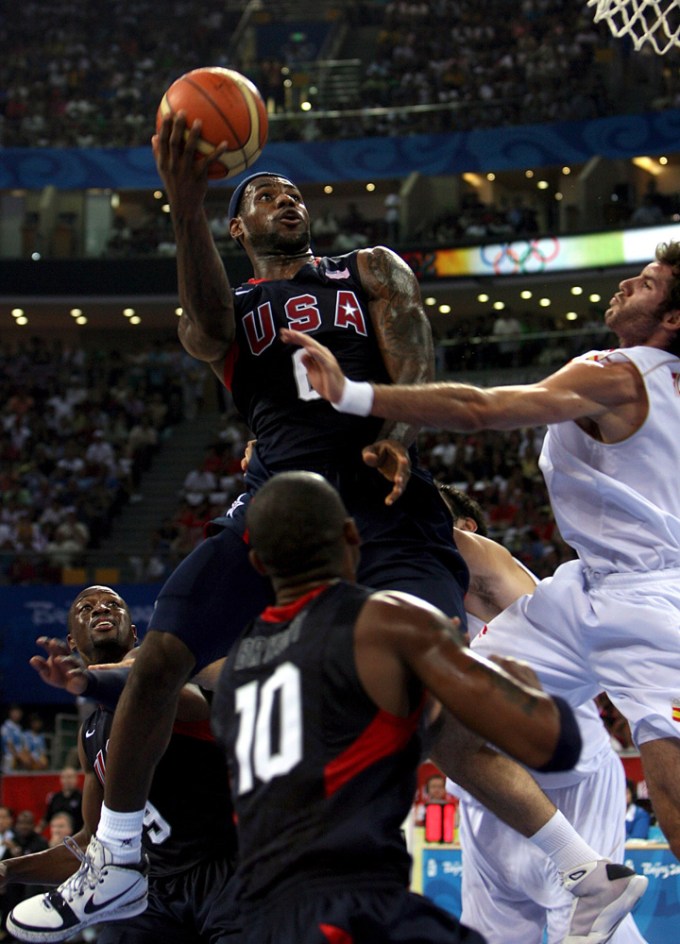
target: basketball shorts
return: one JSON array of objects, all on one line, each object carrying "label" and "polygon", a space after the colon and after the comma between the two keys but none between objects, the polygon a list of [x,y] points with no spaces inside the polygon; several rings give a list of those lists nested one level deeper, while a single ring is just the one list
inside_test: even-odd
[{"label": "basketball shorts", "polygon": [[[462,906],[461,921],[481,933],[489,944],[542,944],[546,928],[545,944],[561,944],[567,932],[574,897],[563,888],[557,868],[543,852],[463,792],[460,807],[460,838],[462,850]],[[624,862],[625,823],[625,775],[620,758],[611,751],[600,769],[582,778],[577,785],[544,790],[585,840],[603,855],[617,862]],[[630,915],[620,926],[611,940],[612,944],[645,944]]]},{"label": "basketball shorts", "polygon": [[118,922],[111,922],[99,929],[96,944],[217,944],[235,944],[241,937],[240,919],[236,903],[235,885],[232,881],[233,868],[224,861],[205,861],[183,873],[163,878],[152,878],[149,883],[148,907],[140,915]]},{"label": "basketball shorts", "polygon": [[298,894],[282,896],[269,905],[265,904],[243,914],[243,944],[433,944],[484,944],[483,938],[475,932],[463,927],[456,919],[425,898],[398,887],[353,883],[351,887],[339,882],[331,887],[313,883]]},{"label": "basketball shorts", "polygon": [[570,561],[560,566],[553,577],[541,581],[533,595],[519,599],[491,622],[474,640],[471,648],[485,656],[496,654],[524,659],[536,671],[546,691],[564,697],[574,708],[604,690],[629,723],[637,747],[650,740],[680,737],[680,568],[645,573],[627,572],[604,575],[594,574],[579,561]]},{"label": "basketball shorts", "polygon": [[[375,471],[367,468],[335,479],[350,514],[355,518],[362,540],[358,582],[373,588],[401,590],[426,600],[450,616],[459,616],[464,624],[464,595],[469,574],[453,540],[451,516],[427,474],[415,469],[404,495],[392,506],[386,506],[383,501],[391,486]],[[249,465],[248,480],[254,487],[239,497],[224,516],[213,523],[215,533],[205,539],[178,566],[161,589],[148,628],[177,635],[195,656],[197,671],[226,654],[247,623],[274,601],[269,582],[256,573],[249,561],[245,522],[246,508],[257,487],[270,477],[262,468],[255,453]]]}]

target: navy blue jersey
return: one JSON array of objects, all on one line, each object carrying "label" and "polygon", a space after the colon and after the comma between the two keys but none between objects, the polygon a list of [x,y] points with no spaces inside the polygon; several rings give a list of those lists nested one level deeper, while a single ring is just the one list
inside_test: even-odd
[{"label": "navy blue jersey", "polygon": [[[154,878],[169,876],[185,871],[206,860],[235,858],[236,839],[231,806],[229,799],[228,775],[222,751],[215,742],[206,724],[176,724],[170,742],[156,769],[145,810],[143,844],[150,861],[150,876]],[[82,726],[81,739],[86,755],[100,783],[104,786],[108,743],[113,715],[108,709],[98,707]]]},{"label": "navy blue jersey", "polygon": [[368,297],[360,284],[356,252],[333,258],[317,258],[303,266],[293,278],[281,280],[253,280],[234,290],[236,337],[225,367],[224,384],[230,388],[236,406],[257,439],[260,459],[272,472],[288,469],[335,470],[342,464],[360,462],[360,448],[376,440],[382,420],[341,414],[312,389],[301,363],[302,350],[282,342],[278,335],[282,327],[304,331],[333,351],[346,374],[353,380],[371,380],[378,383],[390,383],[368,310]]},{"label": "navy blue jersey", "polygon": [[453,521],[427,470],[418,467],[415,450],[411,449],[412,473],[404,495],[390,507],[384,502],[392,487],[379,472],[364,465],[360,449],[376,440],[383,421],[340,414],[312,391],[301,363],[302,349],[282,343],[277,334],[282,325],[309,332],[333,350],[351,379],[389,382],[369,313],[367,295],[360,285],[356,252],[341,257],[317,259],[303,266],[291,280],[253,281],[235,290],[236,338],[225,364],[224,383],[231,388],[236,404],[258,441],[246,475],[247,490],[222,517],[210,524],[214,535],[196,547],[169,577],[159,595],[148,628],[178,636],[193,654],[197,671],[227,653],[242,629],[271,601],[270,583],[255,573],[248,560],[245,513],[249,499],[273,473],[289,469],[317,471],[338,489],[350,515],[355,518],[362,540],[358,581],[376,589],[397,589],[419,596],[465,623],[463,598],[470,576],[453,540]]},{"label": "navy blue jersey", "polygon": [[288,607],[270,607],[248,627],[234,647],[221,678],[213,709],[213,728],[227,752],[231,766],[233,800],[239,829],[239,861],[237,877],[242,883],[242,901],[259,902],[293,882],[328,876],[330,880],[369,877],[372,882],[408,886],[410,859],[400,830],[413,800],[422,745],[423,686],[415,679],[410,695],[414,713],[402,719],[379,709],[363,689],[354,664],[354,628],[356,619],[371,591],[342,581],[307,596]]}]

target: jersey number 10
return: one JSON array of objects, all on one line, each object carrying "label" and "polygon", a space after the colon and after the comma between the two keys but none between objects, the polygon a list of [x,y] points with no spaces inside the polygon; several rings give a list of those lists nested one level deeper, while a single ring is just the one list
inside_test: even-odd
[{"label": "jersey number 10", "polygon": [[[270,677],[261,683],[256,680],[239,687],[235,694],[235,709],[240,721],[235,746],[235,755],[238,768],[237,776],[238,794],[242,795],[253,789],[255,778],[267,784],[272,778],[286,774],[302,760],[302,720],[300,671],[294,664],[287,662],[279,666]],[[275,732],[272,723],[274,717],[279,717]]]}]

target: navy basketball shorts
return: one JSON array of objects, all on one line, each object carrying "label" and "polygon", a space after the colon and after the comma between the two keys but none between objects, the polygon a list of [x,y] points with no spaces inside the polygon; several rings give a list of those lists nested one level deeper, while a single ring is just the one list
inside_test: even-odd
[{"label": "navy basketball shorts", "polygon": [[463,926],[453,917],[426,898],[394,885],[371,885],[371,881],[357,882],[344,879],[330,886],[315,883],[296,894],[277,897],[275,903],[261,905],[252,911],[246,910],[243,915],[243,944],[435,944],[484,944],[484,939],[476,932]]},{"label": "navy basketball shorts", "polygon": [[[391,589],[411,593],[440,608],[448,616],[459,616],[465,629],[463,598],[468,584],[468,571],[453,541],[451,516],[427,473],[415,469],[404,495],[391,507],[383,503],[392,486],[375,470],[363,467],[335,481],[350,513],[354,517],[362,539],[358,582],[377,590]],[[213,522],[216,533],[204,540],[181,562],[161,589],[148,628],[171,633],[181,639],[196,658],[196,672],[227,653],[248,622],[274,601],[270,583],[255,571],[249,560],[245,520],[246,508],[254,492],[246,492],[236,500],[225,516]]]},{"label": "navy basketball shorts", "polygon": [[139,915],[119,922],[113,921],[98,929],[97,944],[217,944],[234,944],[240,937],[240,918],[236,903],[235,885],[232,881],[233,868],[224,860],[203,862],[179,874],[150,880],[147,910]]}]

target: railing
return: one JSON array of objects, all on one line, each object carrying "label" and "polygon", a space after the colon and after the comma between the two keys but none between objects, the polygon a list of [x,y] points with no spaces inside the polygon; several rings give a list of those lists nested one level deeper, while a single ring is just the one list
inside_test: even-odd
[{"label": "railing", "polygon": [[[511,124],[521,105],[521,97],[471,103],[453,102],[417,105],[351,107],[330,109],[314,108],[315,95],[310,93],[309,86],[314,84],[311,72],[309,81],[296,89],[297,109],[293,104],[284,112],[269,114],[269,140],[274,141],[284,140],[293,135],[294,139],[327,138],[335,139],[362,136],[384,136],[388,134],[408,135],[426,133],[441,133],[458,130],[466,130],[479,123],[484,127],[493,124]],[[325,63],[311,63],[310,67],[327,84],[330,78],[319,70]],[[302,100],[308,100],[312,107],[306,111],[300,110],[299,105]],[[499,109],[508,117],[506,121],[497,121],[497,113]],[[309,126],[314,126],[314,134],[310,133]]]}]

